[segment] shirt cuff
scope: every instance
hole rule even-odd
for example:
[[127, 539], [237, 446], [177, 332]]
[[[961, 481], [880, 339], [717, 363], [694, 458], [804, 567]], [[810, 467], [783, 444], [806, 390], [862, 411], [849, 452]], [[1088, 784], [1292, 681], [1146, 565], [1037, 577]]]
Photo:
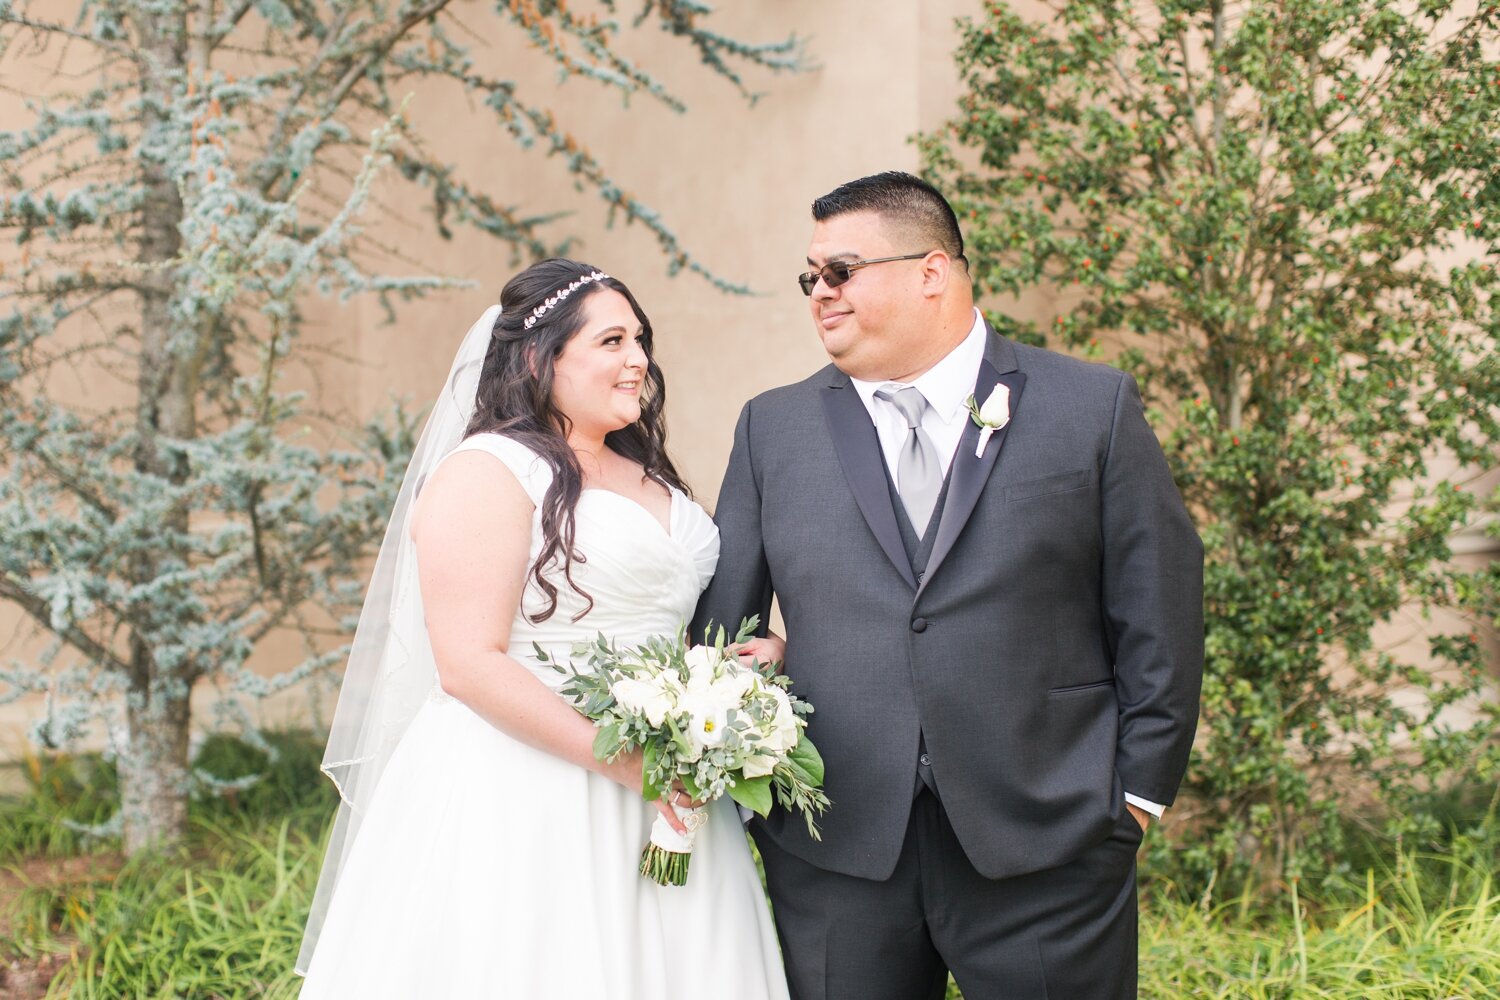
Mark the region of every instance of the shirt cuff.
[[1127, 803], [1134, 805], [1149, 813], [1158, 819], [1161, 818], [1165, 810], [1165, 806], [1139, 797], [1127, 792], [1123, 795]]

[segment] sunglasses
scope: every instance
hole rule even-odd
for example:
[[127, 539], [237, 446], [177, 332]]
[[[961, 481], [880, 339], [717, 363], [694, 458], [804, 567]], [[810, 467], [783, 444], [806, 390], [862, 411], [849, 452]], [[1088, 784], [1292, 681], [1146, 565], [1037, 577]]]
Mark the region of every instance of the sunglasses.
[[855, 270], [874, 264], [886, 262], [920, 259], [926, 257], [931, 251], [921, 253], [845, 262], [841, 261], [830, 262], [818, 270], [805, 273], [798, 276], [798, 283], [804, 295], [810, 296], [820, 277], [828, 288], [835, 288], [847, 282]]

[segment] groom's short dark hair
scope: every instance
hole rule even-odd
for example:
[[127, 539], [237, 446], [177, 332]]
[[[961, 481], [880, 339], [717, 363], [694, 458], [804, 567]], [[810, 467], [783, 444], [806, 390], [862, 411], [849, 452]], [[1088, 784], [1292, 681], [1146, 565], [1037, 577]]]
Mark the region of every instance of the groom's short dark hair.
[[964, 243], [954, 211], [944, 196], [933, 186], [915, 175], [898, 171], [887, 171], [847, 182], [814, 201], [812, 207], [813, 219], [819, 221], [851, 213], [866, 211], [878, 214], [904, 237], [919, 241], [923, 246], [901, 247], [902, 252], [941, 249], [952, 259], [968, 265], [964, 253]]

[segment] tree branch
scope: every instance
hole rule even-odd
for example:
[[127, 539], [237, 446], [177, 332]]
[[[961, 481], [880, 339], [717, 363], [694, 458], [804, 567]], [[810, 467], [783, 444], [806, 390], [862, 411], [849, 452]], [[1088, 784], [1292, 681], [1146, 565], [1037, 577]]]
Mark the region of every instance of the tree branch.
[[81, 41], [105, 50], [123, 59], [133, 59], [136, 55], [129, 47], [112, 41], [96, 37], [61, 24], [36, 20], [17, 13], [14, 9], [8, 8], [0, 11], [0, 23], [10, 23], [41, 33], [58, 35], [72, 40]]
[[416, 25], [441, 12], [452, 0], [431, 0], [427, 5], [414, 11], [401, 20], [396, 27], [383, 38], [367, 48], [364, 57], [349, 67], [324, 103], [321, 118], [326, 121], [336, 110], [359, 79]]
[[102, 644], [82, 631], [75, 625], [69, 626], [60, 631], [52, 627], [51, 604], [32, 592], [22, 579], [7, 571], [0, 578], [0, 599], [11, 601], [21, 608], [47, 631], [54, 634], [104, 669], [125, 673], [128, 669], [127, 663]]

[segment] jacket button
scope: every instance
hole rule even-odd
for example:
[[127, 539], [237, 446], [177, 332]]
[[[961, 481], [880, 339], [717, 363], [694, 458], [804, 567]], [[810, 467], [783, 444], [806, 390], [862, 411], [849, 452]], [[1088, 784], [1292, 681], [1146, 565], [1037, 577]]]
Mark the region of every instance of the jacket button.
[[931, 755], [924, 753], [919, 756], [919, 763], [925, 767], [930, 767], [932, 762]]
[[911, 622], [911, 629], [913, 632], [920, 633], [925, 631], [928, 625], [927, 620], [922, 617], [918, 617]]

